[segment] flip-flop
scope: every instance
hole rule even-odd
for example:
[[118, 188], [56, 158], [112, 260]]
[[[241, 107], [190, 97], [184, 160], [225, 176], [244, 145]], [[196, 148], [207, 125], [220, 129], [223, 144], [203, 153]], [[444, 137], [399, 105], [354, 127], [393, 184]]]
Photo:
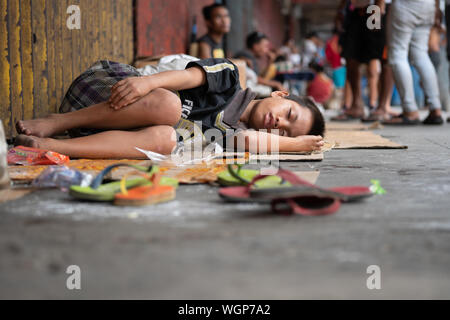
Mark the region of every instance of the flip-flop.
[[[308, 216], [313, 216], [328, 215], [336, 212], [340, 209], [341, 202], [338, 198], [306, 185], [302, 186], [304, 190], [297, 189], [295, 196], [286, 197], [282, 194], [274, 194], [270, 197], [266, 196], [260, 198], [251, 196], [252, 190], [270, 190], [265, 188], [252, 189], [259, 180], [267, 178], [267, 176], [259, 175], [254, 178], [247, 186], [241, 186], [224, 188], [220, 189], [219, 194], [221, 197], [228, 201], [235, 202], [252, 202], [271, 203], [273, 212], [281, 214], [296, 214]], [[285, 187], [279, 187], [278, 190], [284, 190]]]
[[346, 122], [356, 120], [361, 120], [363, 116], [354, 116], [350, 114], [344, 113], [342, 113], [339, 115], [331, 118], [331, 121], [342, 122]]
[[267, 177], [264, 175], [257, 175], [247, 186], [241, 186], [222, 188], [219, 191], [220, 198], [232, 202], [255, 202], [268, 203], [276, 199], [284, 198], [294, 198], [298, 196], [332, 197], [344, 202], [350, 202], [360, 200], [372, 196], [373, 192], [368, 187], [362, 186], [352, 186], [327, 189], [321, 188], [302, 179], [290, 171], [279, 169], [277, 175], [292, 185], [274, 188], [255, 188], [256, 182]]
[[361, 119], [361, 122], [366, 123], [368, 123], [380, 121], [385, 121], [392, 118], [390, 116], [386, 117], [384, 115], [378, 114], [373, 114], [373, 113], [366, 117]]
[[[115, 194], [121, 191], [121, 181], [119, 181], [103, 184], [104, 177], [115, 168], [125, 166], [130, 167], [150, 175], [158, 171], [158, 166], [151, 166], [148, 168], [140, 166], [127, 164], [117, 164], [108, 167], [98, 174], [89, 187], [71, 186], [69, 190], [69, 194], [76, 199], [101, 202], [109, 202], [114, 200]], [[148, 179], [141, 177], [143, 178], [134, 178], [125, 181], [125, 186], [127, 189], [139, 186], [152, 184]], [[178, 186], [178, 181], [175, 179], [167, 177], [161, 177], [161, 185]]]
[[271, 204], [273, 213], [282, 214], [286, 215], [295, 214], [306, 216], [320, 216], [334, 214], [339, 210], [341, 205], [341, 201], [335, 198], [331, 197], [321, 197], [304, 195], [299, 197], [283, 199], [277, 199], [273, 200]]
[[[242, 169], [242, 165], [237, 165], [237, 170], [234, 170], [233, 165], [228, 165], [227, 169], [223, 171], [218, 174], [218, 183], [222, 186], [244, 186], [249, 184], [254, 178], [260, 174], [260, 170]], [[256, 184], [257, 187], [274, 187], [282, 185], [291, 185], [284, 181], [278, 176], [267, 176], [265, 179], [259, 180]]]
[[[354, 186], [338, 187], [326, 189], [317, 186], [302, 179], [289, 170], [279, 169], [277, 174], [284, 180], [290, 183], [292, 185], [282, 188], [254, 188], [250, 190], [250, 196], [254, 198], [269, 198], [278, 197], [278, 195], [283, 198], [291, 197], [295, 197], [298, 193], [302, 194], [307, 190], [313, 194], [320, 196], [327, 196], [336, 198], [343, 202], [351, 202], [360, 200], [374, 195], [370, 188], [365, 186]], [[255, 178], [256, 181], [259, 178]]]
[[[397, 117], [393, 117], [389, 120], [385, 120], [381, 122], [384, 125], [398, 125], [400, 126], [405, 125], [407, 126], [418, 125], [421, 123], [420, 119], [410, 119], [404, 115], [402, 114]], [[396, 121], [395, 120], [395, 119], [400, 119]]]
[[115, 195], [114, 205], [121, 206], [141, 206], [160, 203], [169, 201], [174, 199], [176, 195], [175, 187], [167, 185], [161, 185], [160, 182], [161, 177], [158, 173], [154, 173], [151, 179], [151, 185], [147, 185], [141, 186], [127, 190], [124, 187], [122, 192]]

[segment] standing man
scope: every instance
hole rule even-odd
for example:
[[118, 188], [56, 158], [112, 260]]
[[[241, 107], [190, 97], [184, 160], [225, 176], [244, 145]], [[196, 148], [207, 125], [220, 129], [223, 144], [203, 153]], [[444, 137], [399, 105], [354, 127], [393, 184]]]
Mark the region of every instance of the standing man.
[[391, 18], [389, 23], [390, 33], [389, 62], [393, 68], [394, 77], [402, 102], [403, 114], [382, 123], [387, 124], [415, 125], [420, 123], [419, 113], [415, 98], [414, 92], [412, 72], [409, 64], [408, 57], [419, 73], [422, 80], [423, 87], [427, 100], [427, 104], [430, 108], [430, 113], [423, 123], [431, 125], [439, 125], [443, 123], [441, 112], [441, 106], [437, 76], [435, 69], [428, 54], [428, 43], [431, 29], [433, 25], [440, 26], [442, 19], [442, 14], [439, 0], [394, 0], [391, 9]]
[[203, 8], [203, 15], [208, 31], [209, 32], [198, 40], [199, 46], [199, 59], [216, 58], [225, 58], [226, 54], [224, 48], [224, 36], [230, 31], [231, 23], [231, 19], [227, 7], [222, 4], [213, 4]]

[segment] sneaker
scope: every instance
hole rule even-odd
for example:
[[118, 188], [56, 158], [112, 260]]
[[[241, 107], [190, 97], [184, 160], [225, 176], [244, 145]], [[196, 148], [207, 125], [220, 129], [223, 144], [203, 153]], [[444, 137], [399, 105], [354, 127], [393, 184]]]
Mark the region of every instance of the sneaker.
[[10, 185], [10, 181], [8, 172], [7, 157], [7, 145], [6, 141], [2, 122], [0, 120], [0, 189], [4, 189], [9, 187]]

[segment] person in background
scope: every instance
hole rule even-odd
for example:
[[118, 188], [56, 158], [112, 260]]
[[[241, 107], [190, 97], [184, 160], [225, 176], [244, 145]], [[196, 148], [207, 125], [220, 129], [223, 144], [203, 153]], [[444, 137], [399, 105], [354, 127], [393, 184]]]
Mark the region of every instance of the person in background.
[[278, 55], [284, 57], [286, 62], [287, 62], [292, 65], [293, 68], [297, 67], [300, 65], [301, 61], [301, 57], [300, 52], [296, 45], [295, 44], [295, 40], [291, 38], [290, 37], [278, 51]]
[[213, 4], [203, 8], [203, 15], [208, 30], [207, 34], [202, 37], [198, 40], [199, 48], [199, 52], [198, 56], [200, 59], [215, 58], [225, 58], [226, 54], [224, 48], [224, 36], [230, 31], [231, 25], [231, 19], [227, 7], [222, 4]]
[[[362, 97], [360, 64], [368, 64], [369, 101], [369, 109], [374, 109], [378, 101], [378, 88], [380, 68], [380, 61], [383, 53], [384, 45], [384, 31], [380, 29], [368, 29], [367, 22], [370, 16], [367, 12], [367, 8], [372, 4], [372, 0], [352, 0], [350, 4], [347, 0], [341, 0], [338, 12], [337, 25], [345, 26], [345, 30], [342, 36], [343, 51], [342, 56], [347, 60], [347, 80], [350, 84], [353, 95], [352, 103], [351, 107], [333, 120], [342, 121], [357, 119], [362, 119], [365, 115]], [[376, 5], [382, 6], [382, 0], [375, 0]], [[347, 16], [341, 13], [348, 8]], [[341, 21], [344, 17], [347, 21]]]
[[[268, 86], [275, 90], [282, 91], [287, 91], [283, 84], [277, 81], [270, 79], [263, 78], [267, 71], [268, 67], [275, 61], [276, 57], [272, 52], [270, 46], [270, 42], [265, 34], [258, 32], [254, 32], [249, 34], [246, 40], [247, 49], [239, 52], [233, 56], [238, 59], [242, 59], [246, 61], [248, 67], [254, 71], [258, 77], [257, 82], [259, 85], [263, 85]], [[264, 60], [265, 58], [269, 62], [265, 68], [261, 68], [258, 60]]]
[[441, 106], [437, 75], [430, 58], [428, 54], [428, 43], [431, 29], [433, 25], [439, 26], [441, 24], [442, 14], [439, 0], [395, 0], [392, 5], [391, 12], [391, 18], [389, 24], [391, 38], [389, 49], [389, 61], [392, 66], [395, 80], [402, 102], [403, 114], [390, 120], [382, 122], [383, 124], [410, 125], [415, 125], [420, 123], [419, 113], [414, 93], [413, 79], [408, 57], [419, 73], [422, 80], [423, 87], [430, 110], [429, 114], [423, 123], [433, 125], [439, 125], [443, 123], [441, 112]]
[[319, 56], [320, 47], [322, 46], [322, 42], [317, 33], [316, 32], [312, 32], [307, 35], [303, 45], [302, 66], [305, 68], [309, 67], [310, 64], [316, 60]]
[[440, 64], [441, 64], [440, 52], [442, 40], [441, 36], [444, 32], [443, 28], [440, 26], [433, 26], [430, 32], [430, 34], [428, 46], [428, 52], [432, 63], [435, 68], [436, 72], [438, 72]]
[[383, 31], [382, 38], [383, 48], [384, 46], [383, 54], [381, 60], [381, 71], [379, 87], [380, 87], [378, 105], [376, 109], [371, 111], [370, 115], [367, 117], [362, 119], [363, 122], [369, 122], [389, 120], [392, 116], [399, 116], [391, 108], [391, 103], [394, 87], [394, 81], [392, 69], [388, 61], [388, 43], [387, 39], [388, 35], [387, 21], [392, 0], [385, 0], [385, 3], [380, 3], [382, 6], [381, 10], [383, 14], [381, 24], [381, 30]]
[[333, 82], [324, 72], [324, 67], [316, 62], [312, 62], [309, 67], [315, 72], [315, 76], [313, 80], [308, 84], [307, 91], [307, 95], [313, 98], [317, 103], [324, 104], [328, 102], [331, 97], [333, 93], [334, 87]]
[[351, 89], [349, 84], [346, 80], [346, 68], [343, 62], [343, 58], [341, 57], [341, 53], [342, 49], [339, 43], [339, 32], [337, 28], [333, 32], [333, 36], [327, 41], [325, 49], [325, 53], [327, 61], [333, 70], [333, 74], [332, 75], [335, 88], [341, 98], [343, 93], [343, 108], [348, 109], [352, 102], [352, 94]]

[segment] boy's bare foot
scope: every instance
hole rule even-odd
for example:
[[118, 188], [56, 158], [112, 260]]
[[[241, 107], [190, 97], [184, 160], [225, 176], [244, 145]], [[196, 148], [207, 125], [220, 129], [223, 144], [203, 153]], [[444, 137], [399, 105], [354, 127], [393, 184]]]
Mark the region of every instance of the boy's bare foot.
[[61, 121], [58, 121], [59, 119], [58, 115], [54, 114], [45, 118], [30, 120], [21, 120], [16, 123], [16, 129], [19, 134], [38, 137], [50, 137], [63, 132], [64, 131], [61, 127]]
[[23, 134], [16, 137], [14, 142], [15, 146], [22, 146], [34, 148], [41, 149], [43, 148], [43, 144], [42, 142], [43, 138], [41, 138], [33, 136], [23, 135]]

